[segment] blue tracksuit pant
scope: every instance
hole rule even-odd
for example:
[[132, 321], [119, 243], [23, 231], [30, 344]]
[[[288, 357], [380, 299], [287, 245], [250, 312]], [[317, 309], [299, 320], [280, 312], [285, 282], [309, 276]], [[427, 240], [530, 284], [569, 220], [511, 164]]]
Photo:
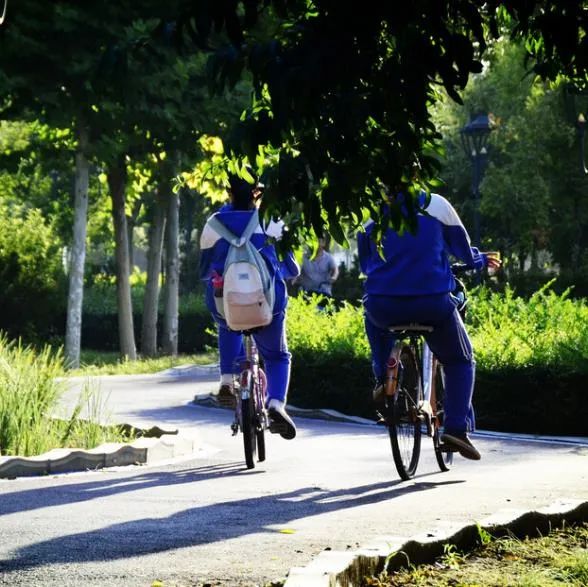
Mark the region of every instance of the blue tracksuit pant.
[[[274, 315], [272, 322], [267, 326], [254, 333], [253, 336], [259, 352], [264, 361], [264, 369], [267, 376], [268, 387], [267, 391], [268, 399], [276, 399], [285, 402], [288, 388], [290, 375], [291, 355], [288, 350], [285, 329], [285, 310]], [[243, 338], [241, 333], [229, 330], [223, 320], [215, 316], [219, 331], [219, 349], [221, 373], [238, 373], [239, 369], [238, 358], [244, 356], [243, 343]]]
[[365, 321], [366, 331], [372, 353], [372, 366], [375, 377], [380, 381], [385, 377], [387, 360], [396, 339], [395, 335], [387, 330], [388, 326], [413, 322], [434, 327], [433, 332], [424, 335], [432, 351], [444, 367], [446, 392], [444, 432], [460, 434], [474, 427], [473, 409], [471, 405], [474, 384], [475, 366], [472, 347], [461, 318], [449, 293], [424, 296], [390, 296], [367, 294], [364, 297]]

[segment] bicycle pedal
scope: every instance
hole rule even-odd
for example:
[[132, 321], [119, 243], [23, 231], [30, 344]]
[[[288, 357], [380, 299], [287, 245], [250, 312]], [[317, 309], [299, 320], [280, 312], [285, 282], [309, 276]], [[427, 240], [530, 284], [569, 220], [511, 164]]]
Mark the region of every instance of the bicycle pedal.
[[387, 426], [387, 422], [385, 417], [383, 416], [381, 412], [377, 411], [376, 412], [376, 425], [381, 426]]

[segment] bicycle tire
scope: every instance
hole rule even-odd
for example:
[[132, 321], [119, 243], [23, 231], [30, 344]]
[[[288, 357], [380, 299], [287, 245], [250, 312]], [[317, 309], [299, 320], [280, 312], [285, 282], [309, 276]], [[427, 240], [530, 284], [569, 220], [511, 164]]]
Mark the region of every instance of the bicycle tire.
[[401, 373], [397, 391], [387, 405], [388, 417], [388, 428], [394, 462], [399, 475], [404, 480], [409, 480], [415, 474], [420, 456], [421, 438], [421, 420], [418, 415], [418, 405], [422, 395], [419, 370], [414, 349], [407, 345], [402, 348], [400, 353]]
[[434, 450], [437, 462], [439, 467], [442, 472], [448, 472], [453, 462], [453, 452], [441, 450], [441, 432], [443, 425], [445, 393], [445, 379], [442, 365], [435, 359], [435, 371], [433, 377], [435, 393], [433, 409], [434, 411], [434, 420], [433, 424], [434, 428], [433, 437]]
[[241, 397], [241, 429], [243, 434], [244, 450], [246, 465], [249, 470], [255, 467], [255, 458], [257, 451], [257, 438], [255, 405], [254, 394], [254, 383], [252, 377], [248, 377], [247, 385], [248, 389], [247, 398], [242, 392]]
[[264, 413], [265, 408], [267, 381], [264, 371], [260, 368], [259, 371], [256, 400], [256, 431], [257, 449], [258, 461], [261, 462], [265, 461], [266, 455], [265, 433], [266, 421], [266, 417]]

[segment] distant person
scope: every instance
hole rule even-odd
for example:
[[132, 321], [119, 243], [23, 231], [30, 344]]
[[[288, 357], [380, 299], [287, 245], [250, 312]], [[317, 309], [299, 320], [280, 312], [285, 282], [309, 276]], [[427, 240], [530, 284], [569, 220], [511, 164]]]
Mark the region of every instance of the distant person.
[[296, 281], [300, 286], [303, 292], [310, 294], [317, 294], [323, 298], [327, 298], [320, 305], [324, 305], [328, 298], [332, 298], [332, 285], [338, 277], [339, 271], [335, 259], [328, 251], [329, 245], [329, 241], [328, 237], [322, 237], [318, 239], [318, 247], [315, 254], [311, 257], [308, 253], [304, 257], [300, 275]]

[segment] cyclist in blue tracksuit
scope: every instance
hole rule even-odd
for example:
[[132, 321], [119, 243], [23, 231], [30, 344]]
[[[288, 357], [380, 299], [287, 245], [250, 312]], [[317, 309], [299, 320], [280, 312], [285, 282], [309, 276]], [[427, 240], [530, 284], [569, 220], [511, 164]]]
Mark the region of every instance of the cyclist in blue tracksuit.
[[[275, 299], [272, 322], [255, 332], [253, 336], [259, 351], [264, 360], [267, 379], [268, 411], [270, 419], [282, 425], [277, 427], [284, 438], [291, 439], [296, 435], [295, 425], [287, 413], [285, 407], [290, 374], [291, 356], [287, 346], [285, 327], [285, 317], [287, 302], [287, 293], [285, 279], [291, 279], [299, 275], [299, 268], [292, 254], [287, 255], [283, 262], [279, 261], [274, 246], [268, 241], [271, 237], [280, 239], [283, 223], [272, 222], [266, 227], [258, 226], [251, 238], [251, 242], [259, 250], [266, 262], [271, 276], [275, 278]], [[207, 282], [206, 293], [206, 304], [218, 326], [218, 339], [221, 375], [221, 385], [217, 396], [220, 404], [231, 407], [234, 403], [233, 376], [239, 369], [236, 358], [243, 355], [243, 343], [242, 334], [229, 329], [224, 319], [217, 312], [214, 300], [213, 278], [215, 274], [222, 276], [229, 245], [207, 222], [203, 229], [200, 240], [201, 252], [200, 275]], [[230, 202], [222, 207], [215, 215], [234, 235], [240, 236], [247, 225], [261, 193], [260, 189], [234, 175], [230, 180]]]
[[444, 431], [442, 441], [468, 459], [477, 460], [481, 457], [466, 434], [473, 426], [471, 403], [474, 385], [475, 365], [471, 343], [450, 292], [455, 289], [456, 283], [450, 268], [449, 255], [455, 257], [471, 268], [479, 270], [486, 266], [497, 268], [501, 262], [492, 254], [480, 253], [477, 248], [471, 246], [468, 235], [456, 211], [446, 199], [439, 195], [432, 193], [428, 206], [423, 192], [420, 203], [426, 210], [418, 215], [418, 229], [415, 235], [407, 232], [401, 235], [388, 228], [382, 238], [382, 257], [371, 237], [374, 224], [370, 220], [358, 236], [358, 251], [361, 270], [367, 277], [364, 287], [365, 326], [372, 354], [372, 364], [378, 387], [385, 378], [387, 360], [395, 341], [394, 334], [386, 330], [391, 325], [412, 322], [433, 326], [434, 331], [425, 335], [429, 346], [442, 364], [445, 372], [446, 396]]

